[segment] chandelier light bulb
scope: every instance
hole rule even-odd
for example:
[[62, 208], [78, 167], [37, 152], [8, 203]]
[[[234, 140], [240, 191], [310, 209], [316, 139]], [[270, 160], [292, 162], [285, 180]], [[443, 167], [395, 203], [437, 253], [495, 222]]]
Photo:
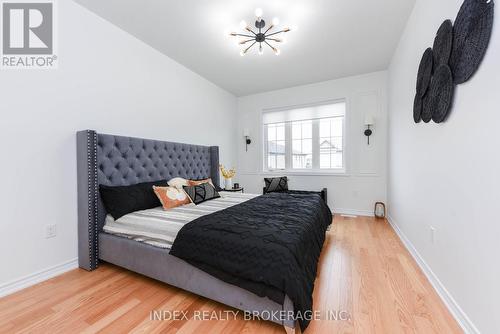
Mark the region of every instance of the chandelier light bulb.
[[275, 17], [272, 19], [272, 25], [275, 26], [279, 25], [279, 18]]
[[280, 49], [275, 49], [274, 52], [276, 56], [279, 56], [281, 52]]
[[243, 56], [241, 57], [245, 56], [246, 53], [245, 50], [241, 50], [240, 52], [240, 56]]
[[261, 8], [257, 8], [255, 11], [255, 14], [257, 18], [262, 18], [263, 14], [263, 10]]
[[246, 21], [244, 20], [242, 20], [239, 24], [240, 29], [245, 29], [248, 25]]
[[259, 47], [258, 53], [259, 55], [263, 55], [263, 49], [261, 44]]

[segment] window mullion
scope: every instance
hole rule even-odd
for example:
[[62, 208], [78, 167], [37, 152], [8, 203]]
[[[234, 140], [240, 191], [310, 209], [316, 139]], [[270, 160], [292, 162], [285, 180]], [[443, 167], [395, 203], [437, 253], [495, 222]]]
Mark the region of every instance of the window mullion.
[[264, 152], [264, 157], [263, 166], [264, 170], [268, 171], [269, 169], [269, 160], [268, 141], [268, 125], [266, 124], [265, 123], [263, 127], [263, 131], [264, 135], [263, 138], [264, 148], [263, 146]]
[[274, 164], [273, 169], [278, 169], [278, 148], [277, 150], [278, 144], [278, 129], [277, 125], [274, 129], [274, 135], [276, 148], [274, 154]]
[[318, 121], [317, 119], [312, 121], [312, 164], [313, 164], [312, 168], [315, 169], [320, 169], [320, 156], [319, 125], [319, 119]]
[[286, 121], [285, 126], [285, 169], [292, 169], [292, 138], [291, 123]]

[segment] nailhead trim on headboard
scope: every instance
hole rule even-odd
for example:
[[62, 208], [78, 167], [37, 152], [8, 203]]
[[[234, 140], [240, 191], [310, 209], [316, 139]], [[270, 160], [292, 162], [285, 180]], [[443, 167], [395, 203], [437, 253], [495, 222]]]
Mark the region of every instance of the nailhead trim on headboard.
[[95, 270], [98, 266], [98, 229], [97, 225], [98, 209], [96, 204], [98, 199], [97, 162], [97, 132], [89, 130], [87, 132], [87, 146], [88, 194], [88, 217], [89, 225], [88, 223], [89, 243], [89, 256], [90, 270]]
[[98, 227], [97, 223], [98, 215], [98, 208], [97, 204], [98, 198], [98, 182], [97, 159], [97, 134], [94, 130], [93, 135], [93, 146], [94, 150], [93, 159], [94, 183], [94, 192], [93, 196], [94, 210], [94, 255], [94, 268], [98, 267]]

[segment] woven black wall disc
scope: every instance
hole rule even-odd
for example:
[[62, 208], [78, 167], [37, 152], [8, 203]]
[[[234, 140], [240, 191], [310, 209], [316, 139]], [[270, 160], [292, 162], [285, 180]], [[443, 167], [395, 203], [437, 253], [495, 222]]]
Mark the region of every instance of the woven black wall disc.
[[425, 50], [421, 60], [418, 71], [417, 78], [416, 88], [417, 94], [422, 98], [425, 94], [429, 86], [432, 74], [433, 66], [433, 52], [431, 48]]
[[477, 70], [486, 52], [490, 39], [493, 25], [494, 15], [494, 0], [481, 0], [465, 0], [456, 18], [453, 30], [453, 43], [450, 61], [450, 67], [452, 71], [455, 84], [460, 84], [466, 82]]
[[[432, 117], [432, 111], [431, 111], [429, 102], [430, 96], [429, 92], [427, 92], [427, 93], [422, 100], [422, 107], [421, 118], [424, 123], [428, 123], [431, 121]], [[431, 83], [432, 85], [432, 81], [431, 79]]]
[[433, 50], [434, 68], [442, 64], [448, 64], [450, 57], [452, 48], [453, 36], [453, 26], [451, 20], [445, 20], [441, 25], [436, 35], [433, 46]]
[[452, 103], [454, 88], [455, 88], [451, 71], [448, 65], [440, 65], [436, 70], [432, 79], [424, 104], [424, 110], [426, 113], [426, 120], [429, 114], [431, 115], [433, 122], [440, 123], [445, 120], [450, 110]]
[[416, 93], [414, 101], [413, 110], [413, 115], [414, 121], [415, 123], [419, 123], [421, 120], [421, 116], [423, 104], [423, 100], [418, 93]]

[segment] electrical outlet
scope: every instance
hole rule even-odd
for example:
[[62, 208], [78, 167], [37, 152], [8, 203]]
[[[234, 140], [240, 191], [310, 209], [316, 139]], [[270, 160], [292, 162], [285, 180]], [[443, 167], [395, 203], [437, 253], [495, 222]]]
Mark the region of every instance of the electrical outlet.
[[430, 236], [431, 240], [430, 240], [432, 244], [435, 244], [436, 240], [436, 229], [432, 226], [430, 226]]
[[47, 225], [45, 231], [45, 236], [48, 240], [48, 238], [52, 238], [56, 236], [57, 230], [56, 225], [54, 224], [52, 225]]

